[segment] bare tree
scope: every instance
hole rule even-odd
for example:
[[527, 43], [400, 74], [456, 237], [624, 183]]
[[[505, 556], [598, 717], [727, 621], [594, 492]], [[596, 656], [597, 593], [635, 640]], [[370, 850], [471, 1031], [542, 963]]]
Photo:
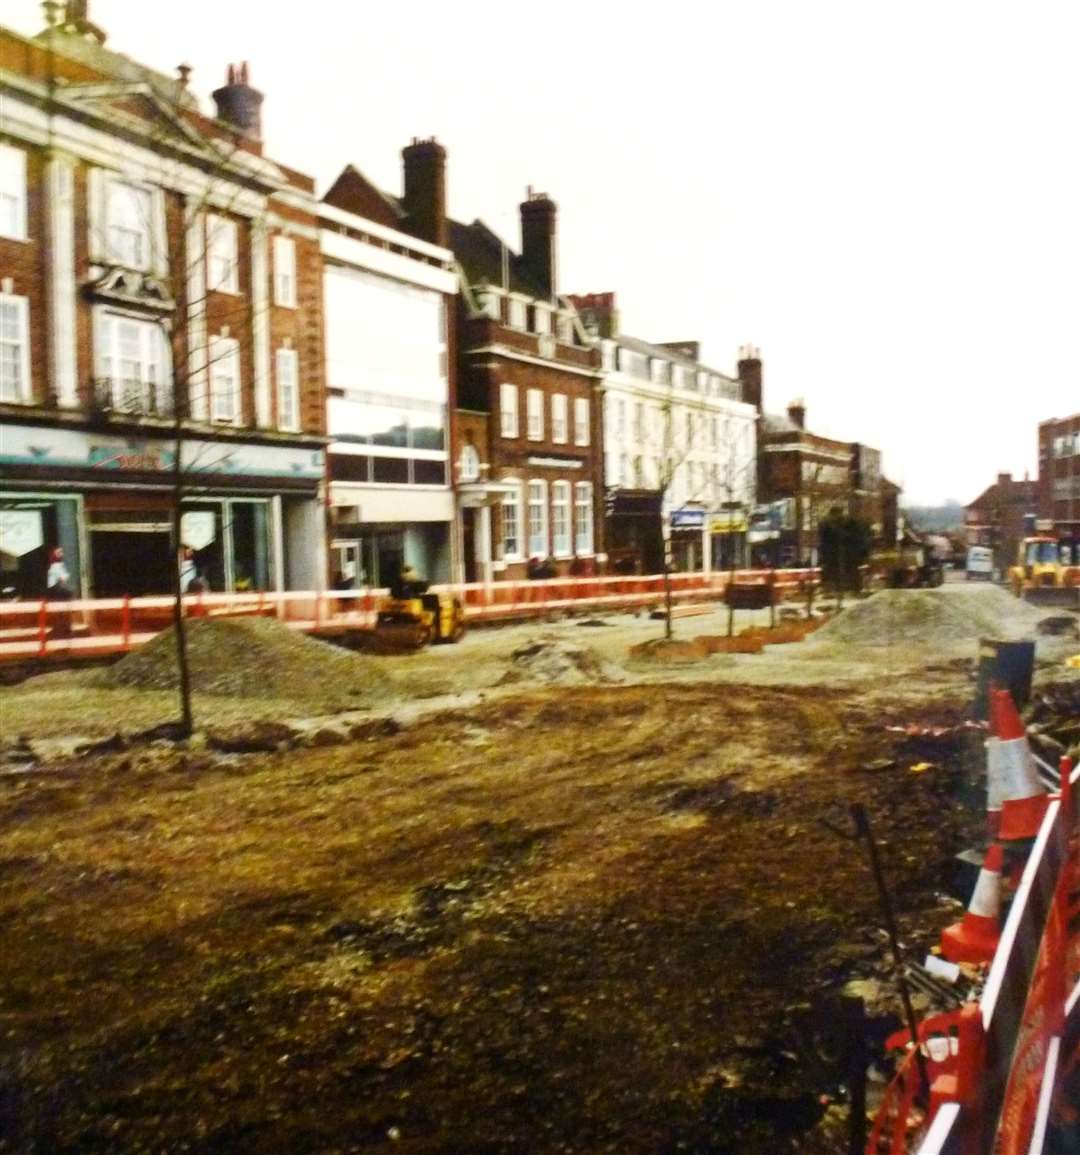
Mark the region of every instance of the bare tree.
[[[242, 353], [251, 365], [254, 307], [252, 294], [241, 295], [240, 229], [233, 215], [250, 182], [242, 165], [243, 143], [239, 130], [230, 139], [202, 134], [200, 122], [184, 99], [184, 86], [176, 85], [172, 101], [159, 83], [131, 84], [131, 94], [146, 99], [160, 118], [142, 142], [158, 160], [157, 171], [141, 182], [127, 207], [133, 226], [130, 237], [106, 215], [96, 222], [100, 250], [123, 277], [125, 265], [164, 271], [154, 289], [161, 297], [166, 314], [160, 325], [168, 352], [166, 380], [150, 382], [125, 376], [124, 364], [115, 358], [111, 365], [113, 375], [96, 382], [96, 401], [109, 408], [141, 416], [170, 417], [171, 465], [170, 471], [171, 587], [180, 717], [175, 730], [184, 738], [194, 731], [194, 716], [185, 610], [184, 501], [200, 488], [196, 477], [222, 463], [225, 452], [195, 436], [198, 425], [212, 425], [216, 400], [211, 387], [215, 365], [227, 359], [234, 370], [231, 402], [237, 414], [243, 414]], [[227, 343], [210, 339], [205, 322], [208, 304], [213, 298], [217, 323], [231, 335]], [[170, 246], [170, 219], [175, 225], [182, 201], [183, 241]], [[230, 261], [223, 234], [235, 240]], [[192, 171], [201, 172], [201, 179], [192, 187]]]
[[[684, 434], [681, 438], [675, 428], [675, 405], [673, 385], [669, 385], [662, 410], [660, 430], [662, 441], [658, 470], [658, 486], [661, 502], [661, 524], [664, 552], [664, 572], [665, 638], [673, 638], [673, 593], [671, 577], [674, 567], [674, 559], [669, 505], [678, 480], [686, 478], [684, 502], [702, 501], [708, 494], [711, 480], [707, 470], [696, 470], [697, 462], [690, 461], [691, 455], [706, 448], [706, 420], [715, 416], [704, 407], [684, 406], [680, 411], [685, 415]], [[736, 495], [744, 491], [745, 479], [755, 467], [752, 453], [747, 462], [738, 462], [738, 444], [730, 435], [726, 442], [727, 458], [715, 480], [729, 510], [735, 503]], [[731, 548], [729, 562], [734, 573], [734, 548]]]

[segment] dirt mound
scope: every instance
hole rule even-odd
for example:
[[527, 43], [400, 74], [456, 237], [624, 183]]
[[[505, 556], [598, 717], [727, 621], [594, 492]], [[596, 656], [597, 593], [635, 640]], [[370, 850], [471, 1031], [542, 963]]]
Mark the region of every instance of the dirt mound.
[[702, 637], [691, 639], [659, 638], [651, 639], [631, 647], [630, 656], [635, 660], [666, 664], [696, 662], [707, 658], [712, 651], [709, 638]]
[[549, 684], [572, 685], [622, 681], [622, 674], [616, 667], [601, 660], [591, 648], [574, 644], [548, 635], [515, 649], [511, 655], [511, 666], [500, 680], [500, 684], [533, 681]]
[[849, 607], [817, 632], [816, 638], [824, 642], [856, 646], [929, 645], [983, 638], [1016, 638], [1033, 636], [1040, 614], [998, 588], [981, 586], [970, 589], [959, 587], [919, 590], [884, 590]]
[[[274, 696], [332, 698], [346, 705], [358, 698], [388, 697], [391, 681], [378, 665], [362, 657], [297, 632], [270, 618], [222, 618], [194, 620], [187, 625], [187, 643], [193, 691], [202, 693], [254, 698]], [[173, 689], [178, 685], [174, 630], [169, 629], [94, 677], [93, 683], [104, 688]]]

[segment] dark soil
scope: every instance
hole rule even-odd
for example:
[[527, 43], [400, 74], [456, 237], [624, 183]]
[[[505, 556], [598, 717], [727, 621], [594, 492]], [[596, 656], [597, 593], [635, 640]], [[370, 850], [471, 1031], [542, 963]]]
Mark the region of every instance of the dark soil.
[[[679, 685], [544, 690], [334, 748], [246, 756], [124, 750], [0, 779], [1, 1152], [396, 1152], [480, 1155], [508, 1152], [743, 1153], [830, 1151], [813, 1132], [838, 1079], [807, 1039], [805, 1012], [881, 956], [876, 900], [860, 848], [838, 835], [854, 799], [869, 806], [909, 945], [918, 926], [924, 946], [946, 922], [934, 893], [944, 866], [984, 823], [959, 801], [966, 771], [982, 757], [977, 738], [959, 731], [916, 749], [883, 728], [890, 722], [956, 723], [963, 701], [892, 718], [833, 692]], [[912, 774], [914, 756], [934, 766]]]

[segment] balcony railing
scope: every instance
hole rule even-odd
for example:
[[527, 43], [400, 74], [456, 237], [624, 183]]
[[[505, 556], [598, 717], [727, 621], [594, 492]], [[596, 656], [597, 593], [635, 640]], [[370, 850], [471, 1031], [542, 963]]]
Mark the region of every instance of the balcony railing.
[[96, 410], [107, 415], [143, 417], [170, 418], [175, 414], [171, 394], [167, 389], [147, 383], [106, 378], [97, 378], [94, 382], [94, 405]]

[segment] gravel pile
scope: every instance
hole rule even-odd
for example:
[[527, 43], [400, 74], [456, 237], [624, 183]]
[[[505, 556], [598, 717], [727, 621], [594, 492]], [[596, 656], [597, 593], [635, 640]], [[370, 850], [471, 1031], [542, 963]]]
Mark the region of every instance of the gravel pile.
[[[188, 621], [186, 635], [193, 691], [201, 693], [253, 698], [271, 697], [327, 699], [386, 698], [393, 683], [377, 662], [299, 633], [270, 618], [221, 618]], [[174, 630], [170, 629], [95, 676], [92, 683], [104, 688], [173, 689], [178, 685]]]
[[501, 684], [531, 681], [554, 685], [579, 685], [622, 681], [624, 675], [613, 664], [602, 661], [590, 647], [576, 645], [556, 637], [546, 636], [522, 646], [512, 652], [510, 667], [500, 680]]
[[817, 632], [815, 641], [852, 646], [920, 646], [985, 638], [1016, 639], [1035, 636], [1036, 625], [1045, 613], [1022, 602], [1000, 589], [952, 587], [926, 590], [885, 590], [850, 606]]

